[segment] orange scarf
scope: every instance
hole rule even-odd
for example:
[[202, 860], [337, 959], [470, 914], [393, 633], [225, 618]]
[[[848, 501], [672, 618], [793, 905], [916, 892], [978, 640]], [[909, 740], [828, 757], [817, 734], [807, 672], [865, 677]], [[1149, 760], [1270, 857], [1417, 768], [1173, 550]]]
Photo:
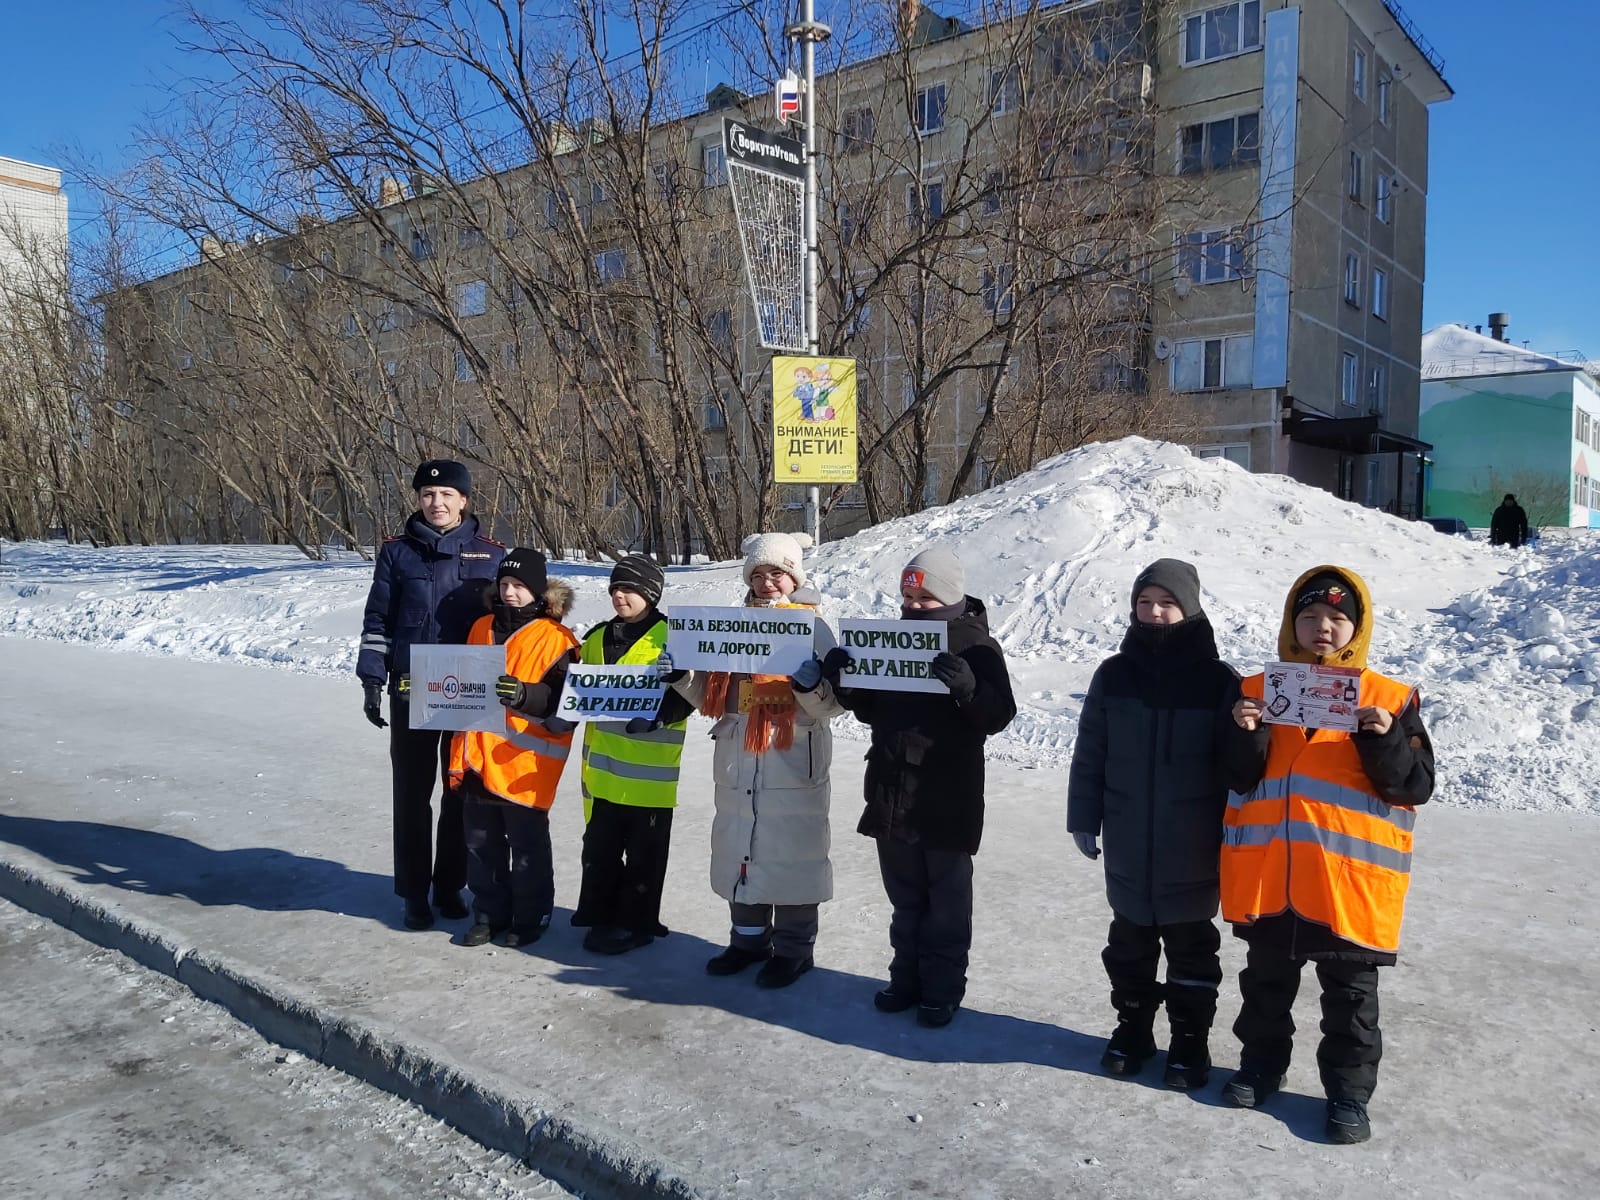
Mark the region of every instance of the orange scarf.
[[[709, 672], [700, 713], [715, 719], [726, 715], [730, 685], [738, 679], [737, 710], [748, 715], [743, 747], [750, 753], [761, 754], [772, 748], [787, 750], [793, 746], [797, 704], [789, 677], [781, 675], [738, 675], [726, 672]], [[777, 602], [769, 607], [794, 608], [815, 608], [811, 605]]]

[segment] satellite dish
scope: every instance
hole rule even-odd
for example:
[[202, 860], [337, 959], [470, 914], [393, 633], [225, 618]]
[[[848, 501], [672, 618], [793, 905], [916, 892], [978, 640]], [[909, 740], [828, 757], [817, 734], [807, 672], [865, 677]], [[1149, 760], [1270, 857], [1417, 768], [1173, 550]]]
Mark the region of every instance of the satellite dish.
[[1179, 275], [1174, 282], [1174, 292], [1178, 298], [1185, 298], [1191, 293], [1192, 287], [1192, 282], [1188, 275]]
[[1153, 346], [1154, 356], [1159, 360], [1167, 360], [1171, 355], [1174, 348], [1172, 341], [1168, 337], [1160, 336], [1155, 339]]

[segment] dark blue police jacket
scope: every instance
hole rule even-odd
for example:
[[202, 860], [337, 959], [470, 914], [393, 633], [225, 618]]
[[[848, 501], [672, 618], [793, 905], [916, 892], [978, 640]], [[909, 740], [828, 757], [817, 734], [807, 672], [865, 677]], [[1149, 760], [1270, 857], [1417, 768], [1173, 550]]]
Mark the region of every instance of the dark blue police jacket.
[[430, 527], [419, 512], [409, 517], [404, 535], [385, 540], [378, 554], [365, 612], [356, 672], [362, 682], [383, 681], [409, 673], [412, 644], [464, 644], [473, 622], [487, 610], [483, 600], [484, 588], [494, 581], [499, 563], [507, 552], [503, 545], [479, 533], [477, 518], [467, 515], [458, 527], [442, 534]]

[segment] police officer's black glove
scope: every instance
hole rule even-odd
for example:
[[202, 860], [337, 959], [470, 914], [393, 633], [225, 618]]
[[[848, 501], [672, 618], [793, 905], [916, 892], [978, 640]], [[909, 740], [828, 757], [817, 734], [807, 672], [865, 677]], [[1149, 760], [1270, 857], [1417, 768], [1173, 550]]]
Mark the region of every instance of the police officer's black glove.
[[366, 717], [375, 727], [382, 728], [386, 727], [388, 723], [382, 716], [382, 684], [375, 681], [363, 681], [364, 699], [364, 713]]
[[975, 693], [977, 680], [970, 666], [964, 659], [947, 652], [941, 652], [931, 661], [930, 670], [932, 675], [947, 686], [953, 699], [960, 703], [970, 700]]
[[663, 724], [658, 720], [642, 717], [637, 717], [625, 722], [625, 732], [630, 735], [639, 735], [652, 732], [661, 728]]

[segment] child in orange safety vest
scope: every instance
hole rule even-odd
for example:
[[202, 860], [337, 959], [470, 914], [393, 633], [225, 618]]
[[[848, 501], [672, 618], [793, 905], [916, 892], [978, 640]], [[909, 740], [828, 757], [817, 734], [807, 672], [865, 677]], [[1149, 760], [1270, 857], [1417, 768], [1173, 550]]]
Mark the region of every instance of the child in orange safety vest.
[[472, 626], [467, 644], [505, 646], [506, 666], [496, 685], [497, 698], [506, 709], [504, 733], [458, 732], [453, 736], [449, 773], [452, 786], [462, 794], [468, 866], [475, 922], [462, 938], [463, 945], [480, 946], [490, 941], [512, 948], [537, 942], [548, 926], [554, 904], [553, 866], [548, 814], [572, 745], [574, 725], [553, 717], [569, 666], [577, 659], [579, 640], [560, 620], [572, 606], [573, 589], [561, 580], [547, 580], [545, 557], [537, 550], [516, 548], [499, 565], [495, 587], [486, 597], [491, 611]]
[[1365, 583], [1351, 570], [1321, 565], [1300, 576], [1287, 596], [1278, 647], [1280, 660], [1356, 669], [1355, 733], [1266, 722], [1263, 674], [1246, 678], [1221, 750], [1229, 796], [1220, 861], [1222, 915], [1247, 944], [1247, 964], [1240, 977], [1242, 1008], [1233, 1030], [1242, 1043], [1240, 1069], [1224, 1088], [1223, 1101], [1236, 1107], [1255, 1108], [1283, 1086], [1295, 1029], [1291, 1012], [1305, 961], [1314, 961], [1321, 990], [1322, 1035], [1316, 1058], [1327, 1101], [1325, 1132], [1332, 1143], [1364, 1142], [1371, 1135], [1367, 1106], [1375, 1086], [1382, 1045], [1377, 991], [1379, 966], [1395, 964], [1410, 869], [1416, 808], [1431, 798], [1435, 774], [1433, 751], [1415, 690], [1366, 668], [1374, 612]]

